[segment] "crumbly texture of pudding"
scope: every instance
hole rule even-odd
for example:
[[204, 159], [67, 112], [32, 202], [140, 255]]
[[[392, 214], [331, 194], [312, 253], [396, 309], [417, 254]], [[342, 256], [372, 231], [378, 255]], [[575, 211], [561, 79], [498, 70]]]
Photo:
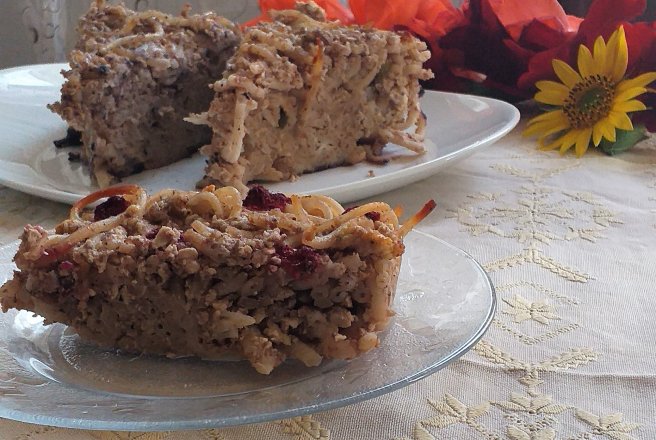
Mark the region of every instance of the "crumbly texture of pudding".
[[121, 5], [113, 5], [97, 0], [79, 23], [79, 40], [76, 47], [69, 55], [70, 70], [64, 71], [65, 82], [62, 88], [60, 101], [49, 106], [73, 128], [81, 133], [83, 146], [82, 159], [89, 164], [92, 176], [102, 188], [122, 177], [175, 162], [191, 154], [211, 139], [211, 130], [183, 121], [187, 115], [208, 109], [214, 93], [207, 87], [220, 78], [242, 35], [236, 25], [213, 13], [192, 16], [187, 9], [179, 16], [170, 16], [157, 11], [134, 12]]
[[[166, 190], [148, 198], [139, 187], [124, 185], [83, 199], [53, 233], [38, 226], [26, 225], [15, 260], [17, 267], [13, 278], [0, 289], [1, 308], [30, 310], [44, 317], [47, 323], [60, 322], [73, 327], [84, 339], [130, 352], [220, 359], [229, 354], [246, 359], [260, 373], [267, 374], [287, 358], [297, 359], [308, 366], [316, 366], [326, 359], [351, 359], [378, 346], [380, 332], [388, 326], [403, 248], [403, 237], [413, 225], [412, 219], [401, 226], [393, 209], [383, 202], [372, 202], [347, 211], [331, 198], [319, 196], [285, 196], [254, 187], [244, 200], [235, 188], [207, 188], [201, 192]], [[82, 211], [82, 206], [106, 197], [93, 211]]]
[[214, 84], [215, 96], [208, 111], [189, 117], [190, 121], [211, 127], [213, 134], [212, 142], [201, 148], [208, 161], [204, 183], [215, 182], [245, 191], [249, 181], [283, 181], [304, 173], [368, 160], [378, 162], [386, 160], [382, 155], [383, 146], [391, 141], [419, 154], [423, 152], [425, 118], [419, 106], [420, 80], [431, 78], [433, 74], [421, 66], [431, 56], [424, 43], [409, 34], [377, 30], [369, 27], [346, 26], [326, 21], [322, 10], [311, 2], [298, 5], [296, 10], [272, 12], [273, 21], [260, 23], [245, 30], [242, 42], [229, 62], [223, 78]]

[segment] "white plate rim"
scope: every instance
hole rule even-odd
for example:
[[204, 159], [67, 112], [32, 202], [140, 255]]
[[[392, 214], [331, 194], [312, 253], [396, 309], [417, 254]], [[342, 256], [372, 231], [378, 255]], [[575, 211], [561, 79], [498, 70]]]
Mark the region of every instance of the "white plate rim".
[[[41, 416], [18, 410], [4, 408], [0, 404], [0, 417], [21, 422], [76, 429], [146, 432], [169, 431], [184, 431], [235, 426], [259, 423], [306, 415], [343, 407], [379, 397], [402, 388], [427, 377], [449, 365], [464, 355], [483, 337], [490, 327], [498, 306], [498, 301], [495, 288], [489, 276], [482, 266], [467, 252], [433, 235], [414, 229], [410, 234], [417, 235], [421, 238], [436, 241], [468, 260], [474, 269], [485, 281], [485, 294], [489, 297], [490, 305], [485, 316], [474, 333], [447, 356], [437, 362], [406, 377], [376, 388], [330, 401], [287, 410], [260, 414], [245, 421], [240, 416], [227, 419], [210, 419], [179, 421], [115, 421], [79, 419], [74, 417]], [[0, 252], [17, 246], [18, 241], [0, 247]], [[59, 384], [65, 387], [74, 387], [67, 384]], [[173, 398], [172, 400], [187, 400]], [[102, 394], [102, 390], [96, 392]]]
[[[508, 112], [509, 116], [504, 125], [471, 143], [461, 148], [425, 162], [418, 163], [408, 168], [394, 171], [378, 176], [368, 177], [355, 182], [329, 185], [317, 190], [305, 191], [300, 190], [301, 193], [310, 194], [322, 193], [347, 202], [372, 196], [379, 193], [398, 188], [404, 184], [399, 182], [411, 183], [424, 179], [435, 173], [447, 163], [468, 156], [480, 148], [491, 145], [509, 133], [518, 123], [520, 119], [520, 112], [516, 107], [506, 102], [491, 98], [479, 96], [428, 90], [425, 94], [443, 98], [454, 97], [477, 99], [489, 105], [498, 111]], [[0, 174], [0, 183], [8, 187], [25, 193], [63, 203], [72, 204], [81, 198], [80, 194], [59, 189], [46, 184], [42, 185], [32, 184], [26, 181], [17, 181]], [[29, 69], [48, 68], [55, 70], [60, 70], [66, 68], [67, 64], [34, 64], [21, 66], [0, 70], [0, 75]], [[15, 164], [16, 162], [0, 159], [1, 164]], [[363, 196], [353, 197], [349, 196], [353, 191], [355, 187], [358, 194]], [[303, 175], [296, 181], [302, 183]]]

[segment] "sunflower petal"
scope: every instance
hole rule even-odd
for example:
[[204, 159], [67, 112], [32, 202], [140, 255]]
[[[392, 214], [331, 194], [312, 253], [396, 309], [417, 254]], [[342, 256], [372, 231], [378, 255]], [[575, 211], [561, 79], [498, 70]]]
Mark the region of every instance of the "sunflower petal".
[[553, 69], [556, 74], [567, 87], [571, 89], [575, 85], [582, 80], [581, 76], [571, 67], [563, 61], [555, 58], [552, 62]]
[[535, 124], [526, 128], [522, 131], [522, 136], [525, 137], [531, 137], [540, 134], [549, 129], [552, 128], [550, 124], [541, 123], [543, 124]]
[[633, 125], [630, 119], [627, 114], [619, 111], [611, 110], [607, 117], [610, 122], [616, 127], [623, 130], [633, 130]]
[[603, 134], [603, 137], [607, 139], [610, 142], [616, 142], [616, 131], [614, 127], [610, 122], [606, 120], [602, 120], [597, 123], [599, 126]]
[[646, 105], [642, 102], [637, 100], [627, 100], [629, 101], [622, 102], [614, 105], [613, 110], [620, 112], [626, 113], [638, 111], [642, 111], [647, 109]]
[[538, 147], [538, 149], [542, 151], [546, 151], [553, 150], [559, 147], [557, 141], [555, 141], [549, 144], [545, 145], [543, 140], [540, 140]]
[[545, 138], [540, 138], [538, 142], [539, 149], [544, 151], [551, 150], [558, 148], [562, 143], [562, 142], [566, 137], [569, 133], [565, 133], [565, 134], [557, 138], [551, 142], [547, 144], [545, 144]]
[[636, 87], [645, 87], [652, 82], [656, 80], [656, 72], [648, 72], [631, 79], [625, 80], [619, 83], [616, 89], [616, 93], [619, 94], [628, 89]]
[[522, 136], [527, 137], [532, 137], [537, 136], [540, 138], [545, 138], [551, 135], [565, 130], [566, 128], [559, 126], [550, 126], [540, 125], [538, 126], [533, 126], [526, 129], [522, 132]]
[[648, 89], [641, 87], [636, 87], [625, 90], [614, 97], [614, 103], [619, 103], [627, 101], [640, 95], [646, 92]]
[[560, 127], [552, 127], [551, 129], [545, 130], [539, 138], [539, 140], [543, 141], [551, 136], [555, 134], [559, 134], [563, 132], [563, 129]]
[[613, 82], [619, 82], [625, 76], [628, 63], [628, 49], [627, 45], [626, 38], [623, 26], [620, 26], [616, 32], [618, 33], [618, 41], [617, 45], [616, 58], [613, 65], [612, 78]]
[[573, 130], [568, 133], [563, 140], [563, 141], [560, 147], [560, 154], [562, 155], [566, 153], [571, 147], [575, 145], [577, 139], [580, 131], [578, 130]]
[[593, 57], [594, 63], [594, 73], [603, 75], [605, 73], [606, 57], [606, 45], [602, 36], [600, 36], [595, 40], [594, 47], [594, 53]]
[[594, 74], [594, 63], [592, 55], [590, 50], [583, 44], [579, 46], [578, 57], [578, 67], [581, 77], [585, 78]]
[[567, 145], [564, 151], [571, 147], [574, 143], [576, 138], [576, 131], [569, 131], [551, 142], [547, 144], [544, 143], [545, 139], [541, 138], [539, 141], [539, 150], [545, 150], [561, 149], [563, 152], [563, 147]]
[[536, 86], [539, 90], [544, 91], [557, 91], [565, 94], [569, 94], [570, 89], [563, 84], [558, 82], [546, 80], [536, 81]]
[[528, 126], [544, 121], [555, 121], [560, 120], [565, 116], [563, 110], [553, 110], [535, 117], [528, 121]]
[[535, 94], [534, 99], [539, 102], [551, 105], [562, 106], [564, 103], [568, 95], [567, 93], [563, 93], [560, 91], [548, 90], [550, 91], [540, 91]]
[[522, 133], [522, 136], [527, 137], [532, 137], [538, 135], [540, 137], [544, 137], [550, 134], [560, 131], [564, 130], [564, 128], [550, 124], [536, 124], [526, 128]]
[[539, 140], [543, 140], [552, 135], [558, 133], [562, 132], [567, 128], [560, 126], [541, 126], [534, 130], [530, 130], [536, 127], [531, 127], [522, 133], [525, 136], [530, 136], [539, 135]]
[[602, 139], [604, 133], [603, 126], [603, 121], [598, 121], [593, 127], [593, 133], [592, 135], [593, 139], [593, 143], [595, 147], [599, 145]]
[[566, 117], [562, 111], [555, 111], [552, 118], [539, 121], [534, 123], [530, 123], [522, 133], [523, 137], [528, 137], [536, 135], [540, 135], [542, 138], [557, 132], [565, 130], [569, 128], [569, 123]]
[[607, 43], [606, 48], [606, 57], [604, 69], [602, 74], [608, 78], [612, 76], [615, 63], [617, 58], [618, 48], [619, 36], [618, 32], [614, 32], [610, 37]]
[[592, 134], [593, 128], [588, 128], [580, 131], [580, 132], [576, 139], [575, 153], [577, 157], [581, 157], [584, 155], [588, 148]]

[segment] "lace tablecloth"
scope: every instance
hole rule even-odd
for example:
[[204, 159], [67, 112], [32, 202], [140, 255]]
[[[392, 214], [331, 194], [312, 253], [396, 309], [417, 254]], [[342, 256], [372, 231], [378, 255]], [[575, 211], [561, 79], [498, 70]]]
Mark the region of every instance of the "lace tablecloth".
[[[132, 433], [77, 431], [0, 421], [0, 440], [70, 439], [211, 440], [264, 439], [272, 440], [341, 439], [401, 439], [423, 440], [442, 439], [579, 440], [598, 439], [623, 440], [656, 438], [656, 327], [653, 323], [656, 295], [656, 137], [647, 140], [628, 153], [610, 158], [594, 151], [581, 159], [536, 151], [532, 142], [522, 139], [518, 129], [502, 141], [432, 178], [379, 197], [392, 204], [403, 204], [410, 213], [430, 197], [438, 201], [439, 209], [419, 227], [471, 253], [488, 270], [499, 295], [499, 310], [488, 333], [475, 349], [447, 368], [399, 391], [359, 404], [309, 416], [256, 425], [217, 430], [173, 433]], [[52, 226], [65, 215], [68, 207], [2, 188], [0, 192], [0, 244], [14, 240], [26, 222]]]

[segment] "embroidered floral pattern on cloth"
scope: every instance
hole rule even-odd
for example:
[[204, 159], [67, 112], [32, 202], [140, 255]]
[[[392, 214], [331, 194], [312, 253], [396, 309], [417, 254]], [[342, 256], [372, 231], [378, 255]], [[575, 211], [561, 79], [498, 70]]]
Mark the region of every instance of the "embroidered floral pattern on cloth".
[[[272, 439], [289, 440], [329, 439], [424, 440], [444, 439], [577, 440], [631, 440], [656, 438], [656, 329], [650, 312], [655, 309], [656, 225], [656, 140], [653, 136], [625, 154], [611, 158], [592, 150], [583, 160], [536, 151], [532, 141], [520, 138], [521, 126], [496, 145], [431, 178], [381, 197], [392, 205], [403, 204], [410, 213], [430, 197], [438, 201], [440, 209], [418, 229], [438, 236], [470, 253], [487, 269], [499, 295], [498, 311], [489, 331], [475, 349], [447, 368], [408, 387], [370, 401], [319, 414], [251, 426], [178, 433], [133, 433], [74, 431], [0, 420], [0, 439], [7, 440], [69, 439], [74, 440], [195, 440]], [[64, 206], [39, 200], [0, 188], [0, 243], [13, 241], [25, 222], [38, 222], [50, 227], [67, 212]], [[0, 390], [10, 390], [12, 378], [0, 376]]]

